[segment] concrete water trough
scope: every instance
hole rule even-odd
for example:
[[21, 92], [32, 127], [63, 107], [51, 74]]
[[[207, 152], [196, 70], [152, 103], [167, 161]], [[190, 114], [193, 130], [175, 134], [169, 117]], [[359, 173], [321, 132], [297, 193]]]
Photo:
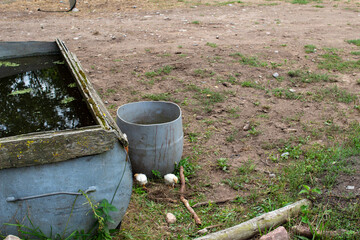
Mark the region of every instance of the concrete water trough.
[[110, 214], [114, 222], [108, 227], [115, 228], [121, 221], [129, 204], [132, 188], [132, 178], [131, 165], [125, 149], [129, 143], [108, 112], [88, 79], [75, 55], [70, 52], [63, 41], [58, 39], [53, 42], [0, 42], [0, 212], [0, 235], [14, 234], [19, 235], [17, 227], [8, 224], [17, 224], [39, 229], [47, 236], [53, 235], [67, 236], [77, 229], [87, 231], [94, 226], [95, 220], [88, 202], [82, 191], [95, 203], [105, 199], [118, 209]]

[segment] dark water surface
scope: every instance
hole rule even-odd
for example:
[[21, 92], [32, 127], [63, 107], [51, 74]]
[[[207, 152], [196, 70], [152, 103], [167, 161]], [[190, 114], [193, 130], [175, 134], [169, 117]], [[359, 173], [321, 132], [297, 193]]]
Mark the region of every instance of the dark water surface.
[[64, 62], [61, 55], [53, 55], [37, 57], [12, 59], [6, 60], [0, 60], [0, 138], [35, 132], [54, 130], [74, 129], [86, 126], [97, 125], [75, 83], [75, 81]]

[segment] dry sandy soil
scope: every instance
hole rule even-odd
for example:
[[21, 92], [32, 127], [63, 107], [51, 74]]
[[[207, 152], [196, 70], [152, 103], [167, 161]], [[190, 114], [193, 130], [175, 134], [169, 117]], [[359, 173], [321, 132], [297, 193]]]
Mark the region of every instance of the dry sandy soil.
[[[241, 193], [221, 183], [228, 175], [217, 168], [216, 158], [228, 158], [230, 168], [236, 168], [249, 159], [255, 163], [257, 170], [266, 174], [281, 166], [268, 160], [269, 155], [286, 139], [313, 135], [311, 140], [325, 145], [329, 139], [326, 133], [315, 130], [324, 128], [324, 122], [335, 124], [341, 129], [347, 129], [351, 122], [359, 119], [359, 112], [353, 110], [353, 104], [324, 101], [303, 101], [276, 97], [263, 89], [244, 87], [239, 83], [249, 81], [269, 89], [282, 88], [302, 93], [336, 85], [356, 95], [360, 89], [358, 82], [360, 76], [359, 69], [344, 71], [331, 71], [317, 69], [325, 48], [337, 48], [344, 59], [359, 60], [359, 56], [349, 54], [350, 51], [360, 51], [357, 46], [347, 43], [346, 40], [359, 38], [360, 22], [360, 6], [354, 1], [328, 1], [303, 5], [280, 1], [247, 1], [223, 5], [213, 1], [124, 1], [108, 0], [104, 2], [81, 0], [77, 5], [79, 12], [62, 13], [37, 11], [38, 7], [44, 10], [63, 10], [69, 5], [60, 1], [26, 1], [0, 0], [0, 41], [52, 41], [57, 38], [62, 39], [70, 50], [77, 55], [93, 84], [114, 116], [118, 106], [129, 102], [149, 99], [146, 94], [167, 94], [168, 99], [176, 102], [182, 107], [185, 138], [184, 156], [192, 156], [194, 146], [199, 145], [204, 153], [197, 161], [201, 167], [196, 180], [212, 187], [203, 192], [208, 200], [236, 196]], [[302, 83], [291, 82], [287, 71], [298, 69], [335, 75], [336, 82]], [[194, 85], [210, 92], [223, 94], [224, 100], [209, 106], [206, 112], [197, 91], [189, 90]], [[257, 57], [260, 61], [268, 63], [267, 67], [244, 65], [234, 53]], [[359, 195], [360, 177], [348, 177], [339, 182], [339, 190], [354, 184]], [[165, 66], [171, 66], [173, 70], [169, 74], [148, 78], [146, 73], [158, 70]], [[304, 46], [312, 44], [319, 49], [314, 53], [305, 53]], [[252, 134], [242, 129], [248, 124], [258, 132]], [[280, 78], [274, 78], [273, 73], [278, 73]], [[227, 81], [231, 75], [234, 81]]]

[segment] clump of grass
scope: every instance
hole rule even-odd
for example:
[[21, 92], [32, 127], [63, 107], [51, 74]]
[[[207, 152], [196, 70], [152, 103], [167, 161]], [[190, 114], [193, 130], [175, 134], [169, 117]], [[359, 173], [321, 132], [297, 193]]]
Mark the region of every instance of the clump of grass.
[[322, 82], [336, 82], [336, 78], [327, 74], [320, 74], [314, 73], [307, 71], [297, 70], [293, 70], [288, 72], [288, 75], [292, 78], [305, 83]]
[[214, 76], [212, 75], [216, 75], [215, 74], [213, 71], [205, 69], [195, 69], [194, 71], [194, 75], [202, 78]]
[[286, 99], [290, 99], [297, 100], [302, 98], [302, 95], [294, 92], [292, 92], [288, 89], [278, 88], [274, 88], [276, 89], [272, 89], [272, 94], [276, 97]]
[[239, 3], [237, 4], [244, 3], [241, 1], [228, 1], [226, 2], [220, 2], [215, 5], [217, 5], [221, 6], [226, 5]]
[[217, 44], [215, 43], [208, 42], [207, 41], [206, 46], [211, 46], [209, 47], [216, 48], [217, 46]]
[[200, 21], [193, 21], [190, 23], [194, 24], [198, 24], [196, 25], [200, 24]]
[[326, 88], [317, 90], [315, 95], [313, 96], [315, 100], [321, 101], [322, 100], [327, 99], [338, 102], [346, 103], [350, 103], [354, 102], [358, 99], [357, 95], [350, 93], [347, 91], [343, 89], [340, 89], [336, 86], [332, 87], [334, 88]]
[[324, 59], [318, 64], [318, 68], [323, 69], [334, 71], [339, 71], [341, 72], [348, 71], [356, 69], [360, 69], [360, 60], [354, 61], [348, 60], [350, 61], [344, 61], [336, 52], [331, 50], [327, 50], [328, 52], [320, 56]]
[[155, 101], [169, 101], [171, 98], [171, 94], [169, 93], [162, 93], [158, 94], [147, 94], [143, 95], [143, 98], [148, 99]]
[[360, 55], [360, 51], [352, 51], [351, 54], [354, 55], [359, 56]]
[[269, 65], [265, 62], [261, 62], [257, 57], [251, 56], [246, 56], [240, 53], [229, 54], [233, 57], [239, 58], [239, 62], [244, 65], [247, 65], [255, 67], [266, 67]]
[[317, 50], [316, 46], [312, 45], [305, 45], [304, 48], [305, 48], [305, 52], [308, 53], [315, 53]]
[[218, 168], [225, 172], [229, 172], [229, 167], [230, 167], [228, 163], [228, 158], [221, 158], [217, 159], [217, 164]]
[[245, 87], [259, 89], [263, 90], [265, 88], [263, 87], [259, 84], [253, 81], [244, 81], [239, 84], [243, 87]]
[[167, 75], [171, 73], [171, 72], [174, 68], [171, 66], [167, 65], [154, 71], [144, 73], [146, 74], [144, 75], [148, 78], [152, 78], [156, 76], [165, 75]]
[[356, 39], [352, 40], [347, 40], [346, 42], [350, 44], [353, 44], [357, 46], [360, 46], [360, 39]]

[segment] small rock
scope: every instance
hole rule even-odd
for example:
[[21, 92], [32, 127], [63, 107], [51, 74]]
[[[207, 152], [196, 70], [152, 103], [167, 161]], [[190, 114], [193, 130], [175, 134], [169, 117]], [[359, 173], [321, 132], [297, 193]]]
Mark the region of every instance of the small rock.
[[223, 82], [222, 85], [226, 87], [231, 87], [232, 86], [231, 83], [225, 82]]
[[204, 118], [201, 116], [196, 116], [196, 120], [202, 120]]
[[119, 101], [121, 98], [120, 94], [116, 94], [113, 99], [115, 100], [113, 101]]
[[132, 6], [133, 9], [134, 7], [134, 9], [138, 7], [136, 6]]
[[166, 216], [166, 221], [168, 224], [172, 224], [176, 222], [176, 218], [174, 214], [170, 213], [167, 213]]
[[279, 53], [279, 51], [277, 50], [274, 51], [275, 53]]
[[288, 133], [297, 132], [297, 129], [296, 129], [288, 128], [290, 129], [287, 129], [284, 131]]
[[219, 36], [216, 36], [216, 39], [219, 39]]
[[104, 101], [105, 105], [106, 104], [110, 103], [108, 101]]
[[269, 175], [270, 178], [275, 178], [277, 176], [275, 174], [271, 173]]
[[293, 93], [297, 91], [296, 90], [291, 88], [288, 90]]
[[3, 240], [22, 240], [18, 237], [13, 235], [9, 235]]
[[282, 154], [281, 153], [281, 157], [287, 157], [289, 154], [289, 152], [286, 152]]
[[288, 240], [290, 239], [288, 233], [284, 227], [282, 226], [279, 227], [267, 234], [261, 237], [260, 240]]
[[79, 12], [79, 9], [75, 8], [74, 9], [73, 7], [72, 12]]
[[346, 189], [349, 190], [354, 190], [356, 188], [353, 186], [347, 186]]
[[279, 76], [279, 73], [275, 72], [274, 74], [273, 72], [273, 77], [276, 78], [280, 77]]
[[196, 233], [203, 234], [208, 232], [207, 228], [205, 228], [200, 230]]
[[248, 122], [243, 128], [244, 131], [248, 131], [250, 129], [250, 125]]

